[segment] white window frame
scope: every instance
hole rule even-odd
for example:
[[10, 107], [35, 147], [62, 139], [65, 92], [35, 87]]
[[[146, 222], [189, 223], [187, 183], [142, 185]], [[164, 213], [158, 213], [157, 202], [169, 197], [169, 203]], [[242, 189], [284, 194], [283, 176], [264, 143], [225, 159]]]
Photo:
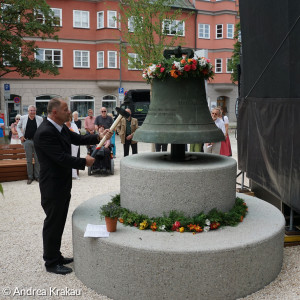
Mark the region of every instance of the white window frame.
[[[42, 59], [40, 59], [38, 58], [38, 54], [35, 54], [35, 58], [38, 60], [43, 61], [51, 61], [53, 65], [55, 65], [57, 67], [63, 67], [63, 50], [61, 49], [56, 49], [44, 48], [40, 48], [37, 50], [43, 52], [40, 54], [42, 57]], [[60, 64], [58, 65], [54, 62], [59, 60], [55, 60], [55, 56], [57, 56], [58, 55], [53, 52], [57, 51], [60, 52], [60, 61], [59, 59]], [[46, 59], [46, 55], [50, 55], [45, 53], [47, 52], [51, 52], [51, 60]]]
[[230, 58], [226, 58], [226, 73], [233, 73], [233, 69], [229, 70], [228, 67], [228, 65], [229, 61], [233, 60]]
[[[216, 24], [216, 39], [223, 39], [223, 24]], [[217, 35], [221, 34], [221, 36], [219, 36]], [[218, 27], [219, 25], [219, 29]]]
[[[117, 67], [117, 51], [107, 51], [107, 60], [108, 68], [117, 69], [118, 65]], [[111, 54], [114, 53], [114, 66], [111, 65], [110, 57], [110, 53]]]
[[134, 16], [132, 16], [128, 18], [128, 32], [134, 32]]
[[[135, 53], [128, 53], [128, 56], [132, 57], [136, 62], [139, 58], [139, 55]], [[128, 70], [139, 70], [139, 69], [135, 67], [131, 67], [130, 65], [130, 61], [128, 58]]]
[[[107, 27], [109, 28], [113, 28], [117, 29], [117, 11], [113, 11], [109, 10], [107, 12]], [[110, 25], [110, 21], [112, 22]]]
[[[80, 28], [89, 29], [90, 27], [90, 15], [89, 11], [77, 10], [73, 10], [73, 27], [76, 28]], [[87, 19], [87, 23], [86, 25], [83, 21], [83, 15], [85, 15], [86, 13]], [[80, 20], [77, 24], [76, 21], [77, 21], [76, 19], [77, 15], [76, 17], [77, 14]]]
[[97, 14], [97, 29], [101, 29], [104, 28], [104, 16], [105, 18], [104, 13], [104, 11], [98, 11]]
[[[163, 30], [164, 34], [173, 36], [177, 34], [179, 36], [185, 36], [185, 22], [182, 20], [164, 20], [163, 23]], [[182, 34], [177, 33], [180, 31], [180, 27], [179, 26], [181, 22], [183, 28], [182, 29]], [[172, 33], [174, 28], [171, 27], [175, 27], [175, 29], [176, 33]], [[166, 29], [167, 25], [170, 28]]]
[[[97, 54], [97, 69], [100, 69], [104, 68], [104, 51], [98, 51]], [[100, 59], [100, 55], [102, 55], [102, 59]]]
[[58, 18], [59, 18], [59, 24], [54, 26], [57, 26], [62, 27], [62, 9], [60, 8], [52, 8], [50, 9], [54, 12], [54, 16]]
[[[90, 68], [90, 51], [86, 50], [73, 50], [73, 67], [76, 68]], [[76, 53], [80, 53], [80, 65], [76, 65]], [[85, 54], [86, 52], [87, 56], [86, 57], [88, 58], [87, 65], [83, 65], [84, 61], [83, 60], [83, 54]]]
[[233, 39], [234, 37], [234, 24], [230, 23], [228, 24], [227, 25], [227, 38], [229, 39]]
[[222, 73], [223, 69], [222, 70], [223, 59], [221, 58], [216, 58], [215, 61], [215, 71], [216, 75], [218, 73]]
[[[203, 39], [210, 39], [210, 24], [199, 23], [198, 26], [198, 38]], [[208, 28], [208, 35], [206, 32]], [[202, 35], [201, 33], [202, 31]]]

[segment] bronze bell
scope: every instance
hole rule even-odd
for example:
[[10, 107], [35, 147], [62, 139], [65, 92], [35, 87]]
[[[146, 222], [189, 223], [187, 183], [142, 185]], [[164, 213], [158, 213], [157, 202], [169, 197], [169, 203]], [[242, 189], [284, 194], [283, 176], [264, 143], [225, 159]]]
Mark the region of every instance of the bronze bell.
[[134, 139], [136, 141], [154, 143], [188, 144], [195, 143], [215, 142], [224, 140], [224, 135], [221, 130], [217, 127], [212, 119], [208, 106], [206, 98], [205, 83], [203, 78], [181, 78], [179, 81], [171, 77], [162, 81], [157, 79], [153, 79], [151, 90], [151, 99], [148, 113], [142, 126], [135, 132]]

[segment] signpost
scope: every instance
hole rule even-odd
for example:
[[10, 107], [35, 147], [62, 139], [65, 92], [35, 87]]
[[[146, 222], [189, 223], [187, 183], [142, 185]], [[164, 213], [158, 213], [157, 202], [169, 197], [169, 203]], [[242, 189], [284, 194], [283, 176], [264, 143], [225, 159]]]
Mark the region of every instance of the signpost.
[[5, 100], [9, 100], [10, 98], [10, 84], [5, 83], [4, 86], [4, 96]]
[[121, 105], [121, 102], [123, 102], [124, 98], [124, 88], [120, 87], [118, 90], [119, 96], [119, 100]]

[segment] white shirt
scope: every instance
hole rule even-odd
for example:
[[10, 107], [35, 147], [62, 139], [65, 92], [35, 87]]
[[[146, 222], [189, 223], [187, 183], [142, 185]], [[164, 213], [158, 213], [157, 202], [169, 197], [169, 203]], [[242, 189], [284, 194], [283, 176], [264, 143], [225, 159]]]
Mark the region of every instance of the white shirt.
[[51, 122], [56, 128], [60, 133], [61, 131], [63, 127], [64, 126], [59, 125], [54, 121], [48, 117], [47, 116], [47, 120]]
[[226, 131], [225, 128], [225, 124], [222, 119], [218, 118], [215, 120], [215, 122], [216, 126], [221, 129], [224, 135], [225, 135]]

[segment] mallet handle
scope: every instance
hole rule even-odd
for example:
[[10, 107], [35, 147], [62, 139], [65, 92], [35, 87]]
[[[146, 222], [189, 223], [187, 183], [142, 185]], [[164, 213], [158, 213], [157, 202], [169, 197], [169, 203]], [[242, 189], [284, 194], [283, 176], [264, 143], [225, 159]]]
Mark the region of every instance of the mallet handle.
[[[96, 155], [98, 151], [103, 145], [107, 139], [105, 134], [105, 136], [101, 139], [101, 141], [100, 142], [95, 149], [91, 155], [91, 156], [95, 158]], [[123, 116], [120, 113], [117, 118], [111, 126], [109, 130], [112, 132], [113, 132], [115, 128], [118, 124], [120, 120], [121, 120]]]

